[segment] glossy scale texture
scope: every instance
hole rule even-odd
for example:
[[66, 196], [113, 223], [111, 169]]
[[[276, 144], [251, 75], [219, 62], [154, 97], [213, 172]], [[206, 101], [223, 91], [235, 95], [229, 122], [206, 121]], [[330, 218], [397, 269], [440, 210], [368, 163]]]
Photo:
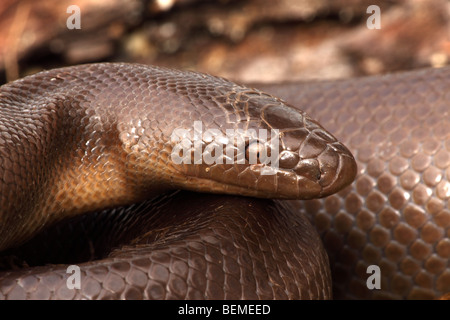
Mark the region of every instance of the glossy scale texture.
[[[311, 115], [330, 131], [351, 150], [358, 164], [358, 172], [355, 182], [340, 192], [327, 198], [295, 203], [299, 210], [306, 211], [321, 235], [331, 261], [335, 298], [433, 299], [450, 292], [450, 75], [450, 68], [420, 70], [396, 74], [345, 80], [304, 83], [289, 83], [278, 85], [259, 85], [261, 89], [280, 97]], [[366, 285], [368, 265], [378, 265], [381, 271], [381, 290], [369, 290]]]
[[[85, 237], [89, 255], [103, 260], [81, 264], [83, 289], [75, 293], [66, 287], [66, 267], [38, 267], [0, 273], [0, 295], [4, 298], [210, 298], [329, 298], [331, 293], [327, 259], [315, 233], [302, 214], [296, 214], [285, 204], [264, 200], [209, 196], [191, 193], [186, 196], [166, 196], [165, 201], [156, 200], [141, 206], [141, 214], [135, 214], [132, 208], [113, 209], [118, 206], [129, 206], [174, 189], [243, 195], [263, 198], [308, 199], [327, 196], [352, 183], [356, 173], [356, 164], [350, 152], [319, 124], [299, 110], [268, 94], [208, 75], [133, 64], [94, 64], [51, 70], [0, 87], [0, 250], [17, 247], [49, 226], [64, 220], [87, 214], [78, 232], [74, 226], [56, 227], [54, 240], [36, 240], [34, 249], [47, 247], [47, 254], [55, 241], [68, 243], [70, 261], [81, 263], [72, 244]], [[201, 121], [204, 129], [214, 129], [223, 134], [232, 128], [245, 143], [245, 152], [232, 143], [236, 161], [240, 151], [245, 162], [178, 164], [172, 161], [173, 150], [176, 146], [172, 138], [174, 130], [182, 129], [191, 134], [196, 120]], [[265, 163], [250, 163], [250, 151], [262, 151], [254, 143], [252, 133], [260, 129], [280, 131], [273, 139], [279, 144], [268, 144], [270, 153], [278, 157], [279, 163], [273, 175], [262, 175]], [[211, 138], [203, 136], [197, 140], [204, 154]], [[114, 240], [107, 249], [99, 249], [103, 241], [99, 233]], [[139, 246], [130, 251], [123, 248], [108, 256], [109, 250], [126, 245]], [[130, 225], [136, 226], [133, 238], [125, 233]], [[105, 210], [103, 221], [96, 218], [101, 210]], [[24, 264], [31, 264], [32, 258], [24, 257]], [[90, 238], [85, 235], [90, 228], [94, 228]], [[3, 255], [21, 256], [9, 251]], [[56, 262], [52, 258], [41, 263]]]

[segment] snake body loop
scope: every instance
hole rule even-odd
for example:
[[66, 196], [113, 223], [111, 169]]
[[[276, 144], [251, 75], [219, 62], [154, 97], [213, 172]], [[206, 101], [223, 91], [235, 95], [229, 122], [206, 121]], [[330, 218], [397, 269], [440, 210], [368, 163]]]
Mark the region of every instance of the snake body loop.
[[[331, 288], [326, 255], [304, 216], [283, 203], [226, 196], [208, 196], [189, 193], [167, 194], [170, 190], [182, 189], [194, 191], [279, 199], [310, 199], [330, 195], [351, 183], [356, 173], [356, 164], [350, 152], [319, 124], [303, 112], [268, 94], [207, 75], [132, 64], [94, 64], [52, 70], [34, 75], [3, 86], [0, 91], [0, 248], [6, 256], [21, 257], [22, 253], [56, 241], [36, 239], [15, 251], [11, 251], [49, 226], [54, 225], [54, 239], [63, 244], [64, 234], [71, 233], [66, 243], [84, 241], [85, 252], [80, 255], [105, 259], [81, 265], [84, 281], [79, 292], [66, 286], [66, 268], [58, 266], [29, 268], [0, 274], [0, 296], [7, 298], [270, 298], [330, 298]], [[196, 152], [204, 156], [212, 147], [215, 162], [197, 161]], [[229, 153], [212, 136], [228, 140]], [[263, 146], [274, 162], [272, 166], [262, 158]], [[261, 129], [276, 133], [268, 138], [256, 135]], [[211, 135], [199, 135], [195, 120]], [[83, 217], [67, 228], [58, 224]], [[100, 233], [113, 240], [99, 253], [105, 242]], [[70, 249], [68, 261], [81, 262]], [[40, 264], [26, 256], [22, 264]], [[81, 226], [81, 230], [74, 232], [73, 224]], [[176, 156], [187, 161], [177, 163]], [[182, 142], [183, 152], [176, 148]], [[53, 259], [39, 263], [57, 262]], [[71, 245], [61, 245], [67, 250]]]
[[[354, 183], [343, 191], [325, 198], [296, 203], [299, 210], [308, 212], [322, 237], [332, 266], [334, 297], [342, 299], [436, 299], [450, 291], [450, 67], [438, 69], [427, 69], [387, 75], [345, 80], [275, 85], [262, 85], [258, 87], [282, 98], [312, 115], [350, 149], [357, 161], [358, 173]], [[366, 272], [371, 265], [380, 266], [380, 290], [369, 290], [366, 282], [371, 273]]]
[[[44, 245], [56, 255], [48, 261], [79, 264], [82, 271], [82, 289], [67, 290], [67, 265], [41, 266], [0, 272], [0, 298], [80, 299], [137, 298], [279, 298], [330, 298], [332, 275], [334, 298], [434, 299], [450, 291], [450, 98], [450, 68], [434, 69], [340, 81], [262, 85], [256, 86], [284, 100], [216, 78], [198, 74], [126, 64], [102, 64], [51, 70], [2, 87], [0, 93], [0, 245], [4, 249], [25, 241], [46, 224], [57, 223], [47, 234], [13, 252], [14, 256], [31, 264], [41, 265], [47, 263], [29, 253]], [[228, 129], [280, 129], [280, 168], [276, 175], [261, 176], [261, 165], [172, 165], [167, 135], [176, 127], [190, 128], [200, 118], [205, 128]], [[368, 268], [371, 264], [380, 267], [381, 290], [371, 290], [367, 288]], [[304, 115], [305, 110], [345, 144], [356, 158], [357, 170], [349, 151], [315, 121]], [[305, 214], [310, 218], [320, 234], [330, 259], [331, 275], [326, 255]], [[306, 200], [278, 201], [236, 196], [232, 194]], [[194, 191], [224, 192], [228, 195], [168, 191], [182, 187]], [[71, 246], [83, 248], [78, 257]], [[102, 260], [81, 263], [91, 257]], [[162, 195], [144, 201], [149, 195]]]

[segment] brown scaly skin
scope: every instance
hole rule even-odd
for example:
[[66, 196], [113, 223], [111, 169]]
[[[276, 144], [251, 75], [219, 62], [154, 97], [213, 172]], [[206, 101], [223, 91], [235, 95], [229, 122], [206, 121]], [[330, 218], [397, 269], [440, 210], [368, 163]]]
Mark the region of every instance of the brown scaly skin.
[[[146, 221], [130, 220], [132, 209], [123, 209], [117, 218], [110, 208], [141, 202], [165, 191], [181, 188], [189, 190], [242, 195], [262, 198], [305, 199], [324, 197], [338, 191], [352, 182], [356, 173], [356, 164], [350, 152], [314, 120], [275, 97], [211, 76], [132, 64], [95, 64], [53, 70], [33, 75], [0, 88], [0, 250], [18, 246], [46, 227], [64, 219], [80, 216], [84, 213], [109, 209], [106, 217], [120, 222], [110, 237], [118, 239], [131, 224], [143, 228]], [[75, 294], [65, 286], [65, 268], [30, 269], [0, 274], [0, 294], [7, 298], [251, 298], [330, 298], [330, 287], [326, 256], [302, 214], [295, 214], [283, 204], [260, 200], [189, 194], [191, 199], [166, 197], [163, 205], [157, 199], [145, 206], [145, 216], [151, 217], [146, 228], [147, 238], [131, 239], [133, 244], [144, 243], [139, 249], [120, 250], [112, 257], [94, 263], [83, 264], [83, 289]], [[239, 150], [245, 159], [243, 164], [176, 164], [171, 160], [174, 143], [170, 135], [177, 129], [192, 130], [195, 120], [201, 120], [205, 129], [215, 129], [224, 134], [228, 128], [237, 131], [247, 146]], [[272, 175], [262, 175], [263, 163], [250, 164], [248, 153], [256, 146], [250, 140], [251, 130], [279, 130], [278, 149], [271, 149], [271, 154], [279, 153], [279, 165]], [[162, 230], [153, 231], [155, 219], [169, 220], [174, 216], [178, 217], [173, 224], [166, 224]], [[171, 207], [174, 201], [187, 202], [188, 207]], [[208, 138], [203, 138], [201, 148], [207, 148]], [[221, 212], [214, 220], [203, 218], [206, 211], [210, 218]], [[61, 280], [49, 286], [49, 278]], [[106, 273], [106, 278], [99, 279], [96, 275]], [[97, 221], [97, 227], [110, 223]], [[95, 247], [94, 240], [88, 240], [89, 245]], [[302, 233], [308, 241], [299, 240]]]
[[[334, 281], [334, 298], [383, 298], [404, 299], [445, 297], [450, 288], [449, 264], [449, 228], [450, 222], [448, 186], [450, 178], [450, 126], [448, 90], [450, 86], [450, 69], [443, 68], [333, 82], [303, 83], [257, 86], [262, 89], [281, 97], [315, 117], [349, 147], [358, 161], [358, 175], [355, 183], [338, 193], [323, 199], [294, 203], [300, 208], [310, 214], [324, 241], [331, 261]], [[2, 292], [7, 297], [30, 297], [37, 292], [47, 292], [57, 298], [56, 290], [47, 288], [45, 279], [55, 274], [47, 270], [35, 275], [29, 287], [23, 288], [25, 281], [18, 282], [19, 273], [11, 273], [5, 280], [8, 285]], [[381, 269], [381, 290], [368, 290], [365, 283], [368, 275], [366, 271], [369, 264], [378, 264]], [[108, 291], [107, 281], [96, 279], [99, 294], [91, 296], [97, 299]], [[114, 275], [125, 280], [125, 275], [116, 271]], [[129, 274], [133, 274], [134, 265], [130, 264]], [[134, 286], [123, 280], [128, 288]], [[63, 268], [59, 277], [64, 278]]]
[[[390, 75], [335, 81], [273, 85], [261, 85], [259, 88], [286, 100], [314, 117], [348, 147], [355, 157], [358, 167], [358, 172], [355, 182], [337, 194], [321, 199], [297, 202], [297, 206], [309, 213], [323, 240], [332, 266], [334, 297], [340, 299], [371, 299], [375, 298], [394, 299], [436, 299], [450, 291], [450, 67], [439, 69], [427, 69]], [[366, 285], [368, 265], [378, 265], [381, 270], [381, 290], [369, 290]]]

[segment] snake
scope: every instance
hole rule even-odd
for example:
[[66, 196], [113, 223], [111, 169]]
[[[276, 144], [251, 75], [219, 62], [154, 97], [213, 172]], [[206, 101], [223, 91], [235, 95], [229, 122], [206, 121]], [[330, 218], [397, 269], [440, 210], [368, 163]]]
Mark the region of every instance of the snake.
[[[266, 93], [235, 84], [227, 80], [193, 72], [185, 72], [133, 64], [107, 64], [77, 66], [43, 72], [2, 86], [0, 93], [1, 169], [0, 250], [17, 248], [4, 254], [20, 259], [30, 246], [27, 242], [49, 226], [56, 228], [52, 236], [36, 239], [30, 251], [41, 257], [48, 252], [54, 253], [51, 242], [63, 246], [69, 261], [80, 268], [80, 288], [68, 286], [67, 268], [53, 259], [37, 262], [28, 256], [11, 267], [24, 267], [1, 274], [0, 287], [2, 297], [10, 299], [266, 299], [329, 298], [331, 294], [327, 258], [316, 233], [311, 231], [309, 223], [285, 204], [258, 201], [254, 198], [308, 199], [330, 195], [351, 183], [356, 175], [356, 164], [349, 150], [319, 124], [301, 111]], [[69, 225], [82, 226], [80, 231], [58, 225], [73, 218]], [[86, 249], [80, 253], [74, 246], [78, 241]], [[192, 193], [208, 192], [214, 195], [201, 197]], [[82, 263], [85, 255], [91, 262]]]
[[[0, 272], [0, 297], [8, 299], [299, 299], [360, 298], [435, 298], [449, 291], [449, 232], [450, 120], [446, 90], [450, 69], [435, 69], [341, 81], [255, 85], [263, 91], [238, 85], [223, 79], [197, 73], [131, 64], [110, 64], [71, 67], [43, 72], [3, 86], [0, 91], [0, 155], [1, 225], [0, 250], [17, 249], [31, 255], [44, 246], [46, 254], [59, 250], [53, 264], [21, 267]], [[236, 156], [245, 162], [237, 164], [174, 164], [169, 157], [173, 147], [168, 138], [175, 128], [195, 129], [194, 120], [201, 120], [206, 129], [235, 129], [246, 148], [236, 148]], [[262, 154], [261, 145], [253, 134], [260, 128], [279, 131], [276, 136], [279, 165], [268, 174], [262, 174], [267, 163], [250, 164], [250, 154]], [[57, 264], [62, 254], [63, 263], [78, 263], [82, 273], [81, 290], [67, 288], [67, 264]], [[366, 285], [368, 265], [379, 265], [381, 272], [381, 289], [369, 290]], [[105, 247], [109, 253], [98, 260], [83, 262], [86, 255], [91, 258]], [[79, 242], [85, 247], [78, 262], [72, 247]], [[202, 152], [207, 151], [210, 136], [200, 142]], [[38, 232], [49, 225], [52, 231], [40, 238]]]

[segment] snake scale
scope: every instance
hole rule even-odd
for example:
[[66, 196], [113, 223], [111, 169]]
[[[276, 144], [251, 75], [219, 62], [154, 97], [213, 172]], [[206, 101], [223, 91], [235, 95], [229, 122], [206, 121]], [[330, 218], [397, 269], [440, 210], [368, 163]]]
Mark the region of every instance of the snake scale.
[[[10, 299], [160, 299], [164, 298], [261, 299], [326, 299], [332, 297], [331, 277], [335, 298], [435, 298], [450, 291], [449, 269], [450, 127], [449, 105], [450, 69], [416, 71], [408, 73], [331, 82], [260, 85], [261, 89], [285, 100], [217, 78], [200, 74], [129, 64], [95, 64], [47, 71], [3, 86], [0, 91], [0, 247], [6, 257], [19, 257], [26, 266], [0, 272], [0, 297]], [[206, 128], [235, 129], [243, 135], [250, 129], [279, 129], [280, 155], [276, 174], [261, 175], [263, 163], [249, 164], [249, 152], [256, 146], [245, 136], [244, 164], [174, 164], [170, 159], [171, 145], [167, 139], [176, 127], [192, 128], [194, 121], [200, 119]], [[67, 289], [67, 263], [78, 263], [82, 273], [81, 290]], [[381, 270], [381, 290], [369, 290], [366, 286], [368, 265], [378, 265]], [[321, 234], [330, 259], [331, 275], [326, 254], [309, 218]], [[47, 233], [13, 249], [34, 236], [47, 225], [53, 225]], [[304, 199], [293, 201], [253, 198]], [[315, 117], [321, 124], [309, 118], [303, 111]], [[191, 191], [211, 192], [216, 194], [202, 194]], [[86, 257], [100, 260], [85, 262]], [[339, 142], [322, 125], [339, 138]], [[50, 262], [62, 264], [41, 265]]]

